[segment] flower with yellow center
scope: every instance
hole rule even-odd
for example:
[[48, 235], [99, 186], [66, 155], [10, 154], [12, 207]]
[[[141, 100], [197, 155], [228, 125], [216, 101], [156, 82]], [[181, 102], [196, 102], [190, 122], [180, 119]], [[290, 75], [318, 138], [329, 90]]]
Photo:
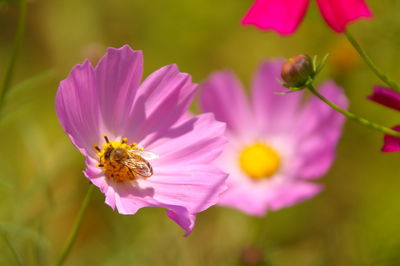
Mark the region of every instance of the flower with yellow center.
[[[276, 93], [288, 90], [276, 81], [280, 75], [283, 63], [277, 60], [263, 62], [254, 78], [252, 91], [249, 100], [239, 81], [231, 72], [225, 71], [213, 73], [207, 81], [203, 83], [200, 106], [203, 112], [209, 112], [214, 113], [216, 119], [227, 124], [227, 134], [228, 144], [224, 151], [217, 161], [217, 165], [230, 174], [227, 182], [228, 190], [221, 195], [219, 205], [232, 207], [251, 215], [263, 216], [269, 210], [275, 210], [292, 205], [312, 197], [321, 190], [321, 186], [310, 181], [310, 179], [321, 177], [327, 172], [334, 160], [336, 144], [340, 136], [344, 118], [315, 97], [310, 97], [308, 101], [303, 101], [301, 91], [283, 95]], [[345, 108], [347, 102], [342, 90], [332, 82], [327, 82], [318, 90], [326, 97], [341, 107]]]
[[[86, 168], [83, 174], [105, 195], [105, 203], [122, 214], [134, 214], [140, 209], [146, 207], [160, 207], [166, 209], [167, 216], [184, 229], [187, 236], [194, 227], [196, 214], [217, 203], [220, 195], [226, 189], [225, 182], [227, 175], [212, 163], [222, 151], [226, 141], [224, 137], [225, 124], [217, 121], [212, 114], [191, 115], [188, 110], [196, 91], [196, 85], [192, 83], [190, 75], [180, 72], [176, 65], [165, 66], [151, 74], [142, 81], [143, 63], [142, 51], [133, 51], [128, 45], [121, 48], [109, 48], [105, 56], [101, 58], [96, 67], [86, 60], [84, 64], [75, 66], [68, 77], [61, 82], [56, 97], [56, 109], [61, 125], [74, 144], [85, 157]], [[137, 143], [128, 143], [128, 139]]]

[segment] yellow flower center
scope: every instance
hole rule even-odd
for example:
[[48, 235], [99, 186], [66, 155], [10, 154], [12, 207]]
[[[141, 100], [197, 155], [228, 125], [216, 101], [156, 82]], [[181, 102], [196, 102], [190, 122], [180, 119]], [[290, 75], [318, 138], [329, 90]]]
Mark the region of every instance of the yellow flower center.
[[274, 149], [267, 145], [263, 143], [257, 143], [252, 145], [245, 147], [242, 151], [239, 157], [240, 166], [243, 171], [250, 177], [254, 179], [260, 179], [269, 177], [276, 173], [280, 166], [281, 161], [278, 153]]
[[143, 148], [137, 147], [137, 143], [127, 144], [127, 138], [123, 138], [122, 141], [109, 141], [108, 137], [104, 135], [106, 142], [101, 149], [96, 145], [93, 147], [97, 150], [97, 154], [99, 158], [99, 162], [98, 167], [102, 168], [103, 171], [107, 177], [115, 181], [119, 182], [133, 180], [137, 179], [139, 177], [150, 177], [153, 173], [150, 163], [143, 158]]

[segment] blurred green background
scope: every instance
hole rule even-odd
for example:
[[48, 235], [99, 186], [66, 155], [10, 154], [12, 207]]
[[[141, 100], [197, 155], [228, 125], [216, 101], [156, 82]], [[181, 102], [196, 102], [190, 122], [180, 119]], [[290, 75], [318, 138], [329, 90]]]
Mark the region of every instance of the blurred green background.
[[[251, 4], [252, 0], [155, 0], [151, 1], [125, 0], [52, 1], [48, 0], [30, 0], [28, 4], [28, 13], [25, 37], [17, 63], [11, 92], [8, 96], [0, 127], [0, 265], [18, 265], [9, 245], [15, 249], [24, 265], [42, 265], [53, 264], [60, 252], [88, 187], [88, 181], [83, 175], [84, 159], [62, 131], [54, 110], [54, 97], [60, 80], [66, 77], [73, 66], [88, 57], [95, 63], [108, 46], [119, 47], [125, 44], [144, 51], [146, 75], [166, 64], [177, 63], [182, 71], [192, 74], [194, 81], [201, 82], [213, 71], [226, 68], [234, 71], [248, 85], [257, 66], [264, 58], [287, 57], [300, 53], [323, 55], [330, 52], [329, 64], [319, 79], [333, 78], [346, 89], [353, 111], [390, 126], [400, 123], [400, 114], [365, 100], [373, 85], [381, 84], [364, 64], [342, 36], [334, 33], [325, 25], [313, 1], [304, 21], [295, 35], [283, 38], [273, 33], [241, 26], [239, 21]], [[164, 209], [144, 208], [133, 216], [121, 216], [103, 203], [105, 197], [96, 190], [77, 240], [66, 265], [262, 265], [287, 266], [400, 265], [400, 197], [399, 154], [380, 154], [382, 138], [380, 134], [348, 121], [338, 149], [337, 160], [328, 175], [319, 181], [325, 185], [325, 190], [317, 197], [293, 207], [270, 213], [264, 218], [249, 217], [236, 210], [214, 207], [198, 215], [197, 225], [189, 238], [182, 237], [183, 231], [165, 216]], [[399, 82], [400, 56], [400, 0], [374, 1], [369, 2], [375, 16], [372, 20], [358, 22], [349, 28], [380, 67]], [[5, 69], [11, 53], [18, 16], [18, 1], [0, 1], [0, 80], [4, 79]]]

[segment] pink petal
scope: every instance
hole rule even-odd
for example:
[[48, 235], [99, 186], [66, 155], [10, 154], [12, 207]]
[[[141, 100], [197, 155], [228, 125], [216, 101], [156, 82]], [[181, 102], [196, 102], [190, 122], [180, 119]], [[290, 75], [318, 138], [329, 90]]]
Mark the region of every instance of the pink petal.
[[85, 163], [87, 167], [84, 171], [85, 176], [95, 185], [100, 188], [101, 192], [104, 193], [107, 191], [108, 184], [106, 180], [103, 172], [101, 168], [97, 167], [98, 161], [88, 156], [87, 155], [85, 162]]
[[367, 18], [372, 17], [372, 14], [364, 0], [317, 0], [318, 5], [321, 12], [325, 20], [330, 27], [335, 31], [339, 33], [343, 33], [346, 29], [346, 27], [349, 23], [359, 19], [363, 17]]
[[308, 199], [321, 192], [322, 186], [310, 183], [291, 180], [289, 176], [278, 178], [257, 181], [245, 180], [239, 181], [240, 178], [236, 172], [234, 177], [232, 173], [228, 180], [228, 188], [221, 196], [221, 198], [218, 204], [224, 206], [233, 207], [249, 215], [264, 216], [268, 210], [277, 210], [282, 208], [291, 206], [295, 204]]
[[[335, 153], [336, 145], [340, 137], [345, 117], [341, 114], [335, 111], [314, 96], [308, 102], [301, 113], [298, 119], [295, 131], [298, 139], [298, 144], [296, 156], [299, 163], [299, 177], [308, 178], [316, 178], [325, 174], [332, 164], [335, 157]], [[347, 107], [347, 100], [342, 89], [332, 82], [326, 82], [321, 86], [320, 93], [330, 100], [343, 108]]]
[[115, 207], [115, 192], [114, 187], [115, 183], [108, 179], [107, 179], [103, 172], [100, 168], [96, 166], [98, 164], [97, 160], [94, 159], [88, 156], [86, 158], [86, 162], [85, 162], [87, 167], [84, 172], [84, 174], [94, 185], [98, 187], [103, 194], [105, 194], [106, 198], [105, 200], [106, 204], [110, 206], [113, 210]]
[[[396, 152], [400, 151], [400, 138], [385, 134], [384, 139], [384, 144], [382, 148], [382, 152]], [[393, 129], [400, 132], [400, 125], [399, 125], [392, 128]]]
[[282, 208], [291, 206], [295, 204], [313, 197], [321, 191], [322, 187], [319, 185], [306, 182], [291, 182], [287, 182], [280, 185], [273, 190], [273, 195], [268, 204], [271, 210], [277, 210]]
[[261, 133], [265, 133], [272, 134], [278, 132], [288, 132], [292, 126], [291, 122], [294, 118], [297, 112], [301, 98], [303, 92], [296, 92], [283, 95], [278, 95], [277, 93], [288, 90], [279, 84], [280, 73], [283, 62], [282, 60], [276, 60], [274, 61], [267, 61], [262, 64], [254, 78], [252, 98], [255, 116], [257, 123], [257, 127]]
[[183, 209], [171, 210], [167, 210], [167, 216], [175, 222], [185, 230], [186, 232], [184, 236], [186, 237], [190, 234], [193, 229], [195, 223], [196, 217], [197, 216], [189, 214], [186, 209], [181, 208]]
[[101, 140], [101, 135], [105, 133], [115, 135], [111, 137], [119, 136], [116, 132], [121, 132], [121, 128], [127, 124], [127, 113], [126, 109], [132, 105], [136, 90], [141, 78], [142, 72], [142, 55], [140, 51], [133, 51], [129, 46], [125, 46], [119, 49], [109, 48], [106, 55], [102, 58], [95, 70], [87, 60], [83, 65], [77, 65], [71, 72], [67, 79], [61, 82], [56, 97], [56, 112], [65, 131], [70, 137], [74, 144], [80, 149], [82, 153], [94, 156], [93, 144], [98, 144]]
[[372, 95], [368, 96], [369, 99], [373, 101], [393, 109], [400, 111], [400, 93], [399, 93], [388, 88], [378, 86], [374, 86], [374, 90]]
[[310, 0], [256, 0], [253, 5], [243, 19], [241, 24], [247, 25], [252, 24], [263, 30], [273, 30], [283, 35], [292, 34], [297, 28], [304, 16]]
[[174, 124], [186, 112], [195, 92], [196, 86], [191, 80], [191, 76], [185, 73], [180, 73], [176, 65], [170, 65], [161, 68], [148, 76], [138, 89], [136, 99], [129, 112], [129, 123], [126, 128], [124, 135], [133, 141], [138, 142], [142, 141], [146, 137], [153, 138], [157, 135], [162, 136], [162, 133]]
[[133, 122], [127, 120], [128, 116], [128, 110], [133, 102], [138, 87], [142, 77], [143, 67], [143, 57], [141, 51], [133, 51], [127, 44], [121, 48], [108, 48], [106, 55], [101, 59], [96, 68], [96, 84], [98, 97], [105, 128], [106, 128], [108, 133], [118, 137], [125, 125]]
[[98, 143], [101, 133], [98, 128], [101, 128], [101, 121], [99, 104], [97, 96], [97, 92], [95, 84], [95, 75], [94, 70], [90, 62], [85, 61], [84, 64], [75, 66], [68, 77], [60, 83], [56, 96], [56, 109], [57, 115], [64, 130], [70, 137], [73, 142], [84, 155], [94, 153], [93, 145]]
[[191, 214], [194, 214], [202, 211], [217, 203], [219, 196], [226, 188], [224, 184], [227, 177], [227, 174], [215, 167], [204, 164], [198, 165], [188, 164], [186, 165], [181, 165], [178, 167], [169, 166], [164, 168], [160, 167], [152, 178], [145, 180], [146, 185], [154, 189], [153, 199], [160, 203], [185, 207]]
[[114, 182], [113, 186], [115, 193], [114, 198], [115, 196], [115, 204], [117, 209], [120, 214], [134, 214], [140, 209], [144, 207], [156, 207], [158, 206], [157, 202], [152, 199], [154, 193], [154, 189], [149, 187], [142, 187], [135, 182], [129, 182]]
[[116, 202], [116, 193], [113, 186], [109, 186], [105, 194], [106, 198], [105, 199], [105, 203], [110, 206], [113, 210], [115, 210]]
[[249, 215], [259, 216], [263, 216], [266, 214], [268, 207], [268, 202], [271, 196], [271, 194], [267, 186], [263, 185], [258, 186], [255, 184], [242, 183], [237, 180], [230, 180], [237, 177], [230, 173], [228, 181], [228, 189], [222, 194], [220, 199], [218, 205], [235, 208]]
[[167, 130], [153, 142], [148, 138], [145, 139], [149, 141], [146, 141], [140, 144], [146, 147], [153, 152], [160, 155], [160, 157], [153, 161], [155, 167], [158, 165], [172, 165], [175, 167], [182, 164], [207, 163], [211, 162], [221, 153], [226, 142], [224, 137], [225, 127], [225, 123], [217, 122], [212, 114], [203, 114], [195, 117], [189, 117]]
[[[114, 183], [115, 194], [114, 195], [116, 208], [120, 214], [135, 214], [140, 209], [144, 207], [157, 207], [166, 208], [168, 216], [186, 231], [185, 236], [188, 236], [194, 227], [195, 219], [195, 214], [190, 212], [185, 206], [173, 204], [157, 201], [156, 196], [160, 193], [157, 188], [142, 186], [139, 181], [138, 183], [129, 182]], [[176, 187], [174, 186], [168, 193], [172, 193]], [[177, 193], [179, 194], [179, 188]], [[192, 199], [188, 200], [192, 202]]]
[[228, 130], [238, 133], [243, 131], [250, 126], [251, 117], [248, 104], [244, 90], [241, 84], [237, 79], [234, 74], [228, 71], [214, 72], [201, 86], [201, 94], [200, 105], [203, 112], [212, 112], [218, 121], [226, 122]]

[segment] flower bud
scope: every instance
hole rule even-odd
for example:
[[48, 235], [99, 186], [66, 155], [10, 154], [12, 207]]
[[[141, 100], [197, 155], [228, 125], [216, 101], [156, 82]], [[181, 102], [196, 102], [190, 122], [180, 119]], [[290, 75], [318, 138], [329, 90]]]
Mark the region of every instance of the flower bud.
[[301, 87], [305, 86], [310, 77], [312, 78], [314, 71], [313, 64], [311, 59], [308, 55], [304, 54], [300, 54], [291, 58], [283, 64], [281, 72], [281, 76], [286, 86], [291, 87]]

